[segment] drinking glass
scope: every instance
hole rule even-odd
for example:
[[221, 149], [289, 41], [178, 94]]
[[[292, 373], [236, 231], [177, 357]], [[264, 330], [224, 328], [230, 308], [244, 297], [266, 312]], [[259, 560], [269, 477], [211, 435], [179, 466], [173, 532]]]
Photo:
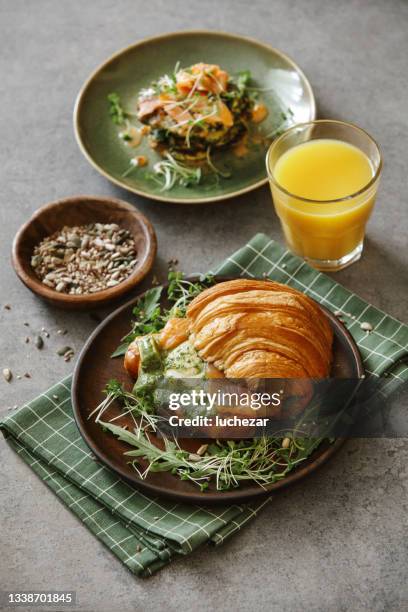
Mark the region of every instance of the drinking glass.
[[[311, 265], [320, 270], [333, 271], [340, 270], [361, 258], [366, 224], [372, 211], [379, 183], [382, 166], [382, 158], [378, 145], [370, 135], [362, 129], [352, 124], [333, 120], [319, 120], [293, 126], [286, 131], [272, 143], [267, 154], [266, 163], [275, 210], [280, 220], [285, 239], [291, 251], [303, 258]], [[287, 190], [278, 182], [274, 174], [275, 167], [281, 156], [295, 146], [317, 139], [338, 140], [352, 145], [360, 150], [368, 159], [372, 168], [372, 178], [360, 189], [343, 197], [326, 200], [307, 199]]]

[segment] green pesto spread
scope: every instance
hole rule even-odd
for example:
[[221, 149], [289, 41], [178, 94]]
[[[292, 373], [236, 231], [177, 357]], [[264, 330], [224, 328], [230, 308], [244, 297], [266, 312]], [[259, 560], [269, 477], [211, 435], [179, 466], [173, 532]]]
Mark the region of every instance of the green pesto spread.
[[185, 341], [175, 348], [169, 351], [160, 351], [157, 343], [152, 335], [143, 338], [138, 342], [138, 346], [141, 360], [138, 378], [134, 387], [134, 391], [144, 391], [153, 390], [158, 379], [163, 378], [169, 378], [173, 379], [182, 378], [205, 378], [205, 362], [201, 359], [189, 340]]

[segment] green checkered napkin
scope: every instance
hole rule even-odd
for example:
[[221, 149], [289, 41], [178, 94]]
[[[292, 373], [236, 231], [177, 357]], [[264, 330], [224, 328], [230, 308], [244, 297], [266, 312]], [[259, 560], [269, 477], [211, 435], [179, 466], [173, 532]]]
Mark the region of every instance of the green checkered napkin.
[[[21, 457], [58, 496], [111, 551], [133, 572], [141, 576], [150, 575], [179, 555], [188, 554], [204, 543], [220, 544], [254, 516], [266, 502], [249, 505], [236, 505], [215, 509], [174, 503], [150, 497], [128, 485], [113, 472], [96, 461], [82, 439], [74, 422], [70, 398], [70, 376], [16, 412], [10, 413], [0, 422], [10, 444]], [[371, 375], [389, 375], [389, 386], [408, 379], [408, 367], [404, 361], [408, 353], [408, 327], [370, 305], [323, 274], [312, 269], [301, 260], [264, 235], [258, 234], [251, 241], [222, 264], [215, 272], [229, 276], [240, 275], [259, 277], [266, 276], [299, 289], [334, 311], [340, 311], [362, 354], [366, 370]], [[374, 329], [369, 335], [359, 327], [362, 321], [370, 322]]]

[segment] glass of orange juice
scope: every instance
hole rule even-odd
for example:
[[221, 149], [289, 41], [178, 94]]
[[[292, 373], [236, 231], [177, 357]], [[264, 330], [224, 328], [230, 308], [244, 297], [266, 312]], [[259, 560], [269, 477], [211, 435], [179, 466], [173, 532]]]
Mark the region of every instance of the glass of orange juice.
[[315, 268], [328, 271], [336, 271], [358, 260], [361, 256], [366, 225], [374, 205], [382, 166], [382, 159], [378, 145], [365, 131], [352, 124], [333, 120], [319, 120], [294, 126], [286, 131], [272, 143], [267, 155], [266, 163], [274, 204], [289, 248]]

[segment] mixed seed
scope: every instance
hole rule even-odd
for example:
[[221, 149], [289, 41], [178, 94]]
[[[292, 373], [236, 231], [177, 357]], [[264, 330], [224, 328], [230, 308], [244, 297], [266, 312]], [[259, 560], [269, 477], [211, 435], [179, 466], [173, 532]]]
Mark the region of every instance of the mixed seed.
[[71, 227], [66, 226], [61, 230], [44, 239], [40, 244], [35, 247], [31, 260], [31, 264], [38, 278], [47, 286], [59, 292], [74, 295], [80, 295], [92, 293], [116, 286], [130, 276], [137, 263], [137, 254], [135, 241], [129, 231], [121, 228], [115, 223], [107, 224], [96, 223], [88, 225]]
[[3, 371], [3, 376], [6, 382], [10, 382], [12, 378], [12, 373], [10, 369], [8, 368], [4, 368]]
[[[37, 332], [35, 335], [22, 337], [22, 341], [26, 344], [30, 344], [38, 350], [46, 348], [47, 344], [45, 338], [50, 338], [51, 334], [45, 327], [41, 327], [41, 331]], [[31, 372], [27, 371], [19, 373], [12, 371], [8, 366], [1, 369], [3, 378], [6, 383], [11, 383], [14, 381], [21, 381], [25, 379], [31, 379], [33, 375]], [[75, 355], [74, 349], [70, 346], [65, 345], [59, 348], [55, 353], [59, 356], [66, 362], [70, 362]], [[60, 328], [53, 332], [60, 338], [69, 334], [68, 329]], [[2, 307], [8, 311], [12, 308], [10, 304], [7, 304]], [[29, 322], [24, 322], [23, 324], [27, 329], [27, 327], [31, 328]], [[12, 410], [17, 408], [17, 406], [8, 407], [8, 410]], [[58, 396], [53, 395], [53, 399], [58, 399]], [[98, 317], [98, 321], [102, 320]]]

